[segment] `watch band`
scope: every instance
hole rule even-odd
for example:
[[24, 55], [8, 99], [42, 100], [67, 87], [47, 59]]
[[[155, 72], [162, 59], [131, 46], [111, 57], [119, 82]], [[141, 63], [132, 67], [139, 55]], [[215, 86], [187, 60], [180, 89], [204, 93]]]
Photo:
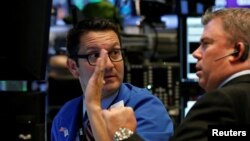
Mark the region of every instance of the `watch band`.
[[123, 127], [119, 128], [115, 133], [114, 136], [113, 141], [121, 141], [128, 138], [134, 134], [134, 132], [127, 128], [124, 128]]

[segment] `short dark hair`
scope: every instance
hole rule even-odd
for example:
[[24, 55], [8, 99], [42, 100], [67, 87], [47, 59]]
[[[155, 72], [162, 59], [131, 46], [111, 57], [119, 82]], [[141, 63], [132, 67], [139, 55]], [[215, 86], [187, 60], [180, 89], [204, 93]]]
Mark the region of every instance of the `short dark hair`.
[[85, 19], [77, 23], [73, 28], [69, 30], [67, 37], [66, 44], [68, 55], [68, 56], [76, 61], [77, 61], [76, 56], [79, 50], [79, 47], [80, 37], [84, 34], [90, 31], [104, 31], [111, 30], [115, 32], [119, 40], [119, 41], [121, 45], [121, 39], [119, 31], [119, 25], [116, 25], [112, 20], [108, 19], [97, 18], [94, 18], [90, 19]]

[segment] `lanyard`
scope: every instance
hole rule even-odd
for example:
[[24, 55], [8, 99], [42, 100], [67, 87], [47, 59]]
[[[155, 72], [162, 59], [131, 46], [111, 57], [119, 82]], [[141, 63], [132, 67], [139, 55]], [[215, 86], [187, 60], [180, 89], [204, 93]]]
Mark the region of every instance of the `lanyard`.
[[77, 127], [79, 134], [79, 140], [82, 141], [87, 141], [85, 134], [83, 123], [83, 119], [82, 114], [83, 116], [82, 112], [83, 114], [83, 103], [81, 99], [80, 107], [78, 113]]

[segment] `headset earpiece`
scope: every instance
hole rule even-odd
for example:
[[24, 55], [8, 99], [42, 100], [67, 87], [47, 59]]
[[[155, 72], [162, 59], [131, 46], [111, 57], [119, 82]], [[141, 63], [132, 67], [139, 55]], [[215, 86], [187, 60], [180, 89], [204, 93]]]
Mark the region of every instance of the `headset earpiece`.
[[[238, 56], [241, 50], [241, 48], [240, 44], [236, 44], [235, 47], [234, 51], [231, 53], [218, 58], [213, 61], [217, 61], [220, 60], [224, 58], [232, 55], [236, 57]], [[244, 45], [243, 52], [240, 58], [241, 61], [245, 61], [248, 57], [249, 52], [249, 48], [248, 44], [242, 44]]]
[[[248, 57], [249, 47], [249, 45], [244, 43], [243, 46], [244, 44], [243, 52], [240, 58], [241, 61], [245, 61]], [[238, 57], [237, 56], [239, 55], [240, 49], [240, 44], [238, 44], [235, 46], [235, 50], [234, 53], [235, 51], [234, 56]]]
[[237, 48], [235, 48], [233, 52], [230, 54], [232, 55], [236, 57], [237, 57], [239, 53], [239, 49]]

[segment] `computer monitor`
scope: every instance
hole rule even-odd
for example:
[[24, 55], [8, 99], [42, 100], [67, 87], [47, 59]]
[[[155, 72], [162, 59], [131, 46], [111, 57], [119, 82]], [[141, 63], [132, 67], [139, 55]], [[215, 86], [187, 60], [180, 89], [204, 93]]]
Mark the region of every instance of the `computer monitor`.
[[174, 2], [171, 0], [140, 0], [138, 6], [137, 14], [141, 16], [144, 16], [144, 22], [149, 23], [160, 23], [162, 22], [161, 19], [162, 16], [168, 14], [173, 14], [174, 12]]
[[202, 32], [203, 32], [203, 27], [201, 23], [201, 17], [200, 15], [196, 16], [197, 15], [193, 16], [188, 15], [186, 16], [181, 16], [179, 19], [178, 39], [179, 45], [181, 69], [180, 70], [180, 81], [184, 83], [188, 82], [192, 82], [196, 83], [198, 81], [198, 77], [196, 75], [195, 65], [197, 60], [192, 56], [192, 52], [197, 48], [198, 48]]
[[249, 8], [250, 8], [250, 1], [248, 0], [227, 0], [226, 3], [226, 7], [230, 8], [234, 7]]
[[3, 35], [1, 39], [0, 60], [1, 71], [0, 76], [0, 80], [41, 80], [45, 79], [46, 69], [46, 64], [48, 51], [49, 31], [50, 22], [51, 4], [51, 0], [13, 0], [11, 1], [6, 1], [6, 3], [2, 5], [1, 12], [2, 15], [1, 20], [1, 26], [2, 30], [1, 34]]

